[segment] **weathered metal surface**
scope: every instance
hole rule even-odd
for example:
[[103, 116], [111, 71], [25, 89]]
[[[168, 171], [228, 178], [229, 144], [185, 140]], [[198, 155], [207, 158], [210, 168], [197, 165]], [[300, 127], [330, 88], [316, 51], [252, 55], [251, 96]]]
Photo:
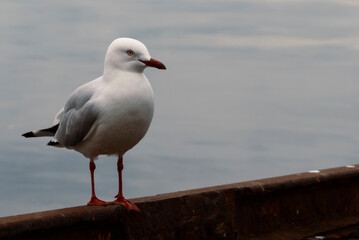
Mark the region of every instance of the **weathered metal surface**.
[[322, 239], [327, 240], [359, 240], [359, 224], [355, 224], [347, 227], [337, 229], [322, 233], [318, 233], [312, 236], [308, 237], [302, 240], [318, 240]]
[[[323, 170], [318, 173], [305, 173], [199, 189], [134, 199], [133, 200], [141, 209], [143, 213], [127, 212], [120, 206], [92, 207], [85, 206], [0, 218], [0, 239], [97, 239], [101, 240], [120, 239], [270, 239], [280, 240], [285, 239], [316, 239], [316, 234], [323, 233], [332, 234], [349, 227], [359, 225], [359, 165], [352, 167], [346, 167]], [[357, 228], [353, 228], [350, 234], [354, 234]], [[343, 230], [342, 236], [349, 233]]]

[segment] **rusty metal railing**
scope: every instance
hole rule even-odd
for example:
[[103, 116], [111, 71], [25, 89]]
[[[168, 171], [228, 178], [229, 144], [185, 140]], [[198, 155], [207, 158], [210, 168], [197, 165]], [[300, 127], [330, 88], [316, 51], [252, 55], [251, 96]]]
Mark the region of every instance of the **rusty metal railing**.
[[199, 189], [172, 193], [155, 196], [133, 199], [143, 212], [127, 212], [120, 206], [93, 207], [83, 206], [29, 214], [0, 218], [0, 239], [67, 239], [97, 239], [101, 240], [120, 239], [273, 239], [277, 240], [286, 239], [309, 239], [317, 234], [359, 225], [359, 165], [343, 167], [323, 170], [319, 172], [310, 172]]

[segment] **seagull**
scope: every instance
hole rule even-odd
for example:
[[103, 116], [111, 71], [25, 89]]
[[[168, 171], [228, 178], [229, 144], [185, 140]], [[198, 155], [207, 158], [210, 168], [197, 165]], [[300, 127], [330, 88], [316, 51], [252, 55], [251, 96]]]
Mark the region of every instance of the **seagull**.
[[[137, 40], [129, 38], [118, 38], [113, 41], [108, 48], [105, 58], [103, 75], [79, 87], [72, 93], [64, 107], [58, 112], [51, 127], [22, 134], [25, 138], [50, 136], [54, 138], [48, 142], [48, 146], [61, 147], [74, 150], [82, 154], [89, 159], [89, 166], [91, 178], [91, 186], [92, 194], [87, 206], [115, 204], [122, 205], [128, 210], [141, 211], [134, 203], [124, 198], [122, 188], [123, 155], [137, 144], [145, 135], [150, 125], [153, 115], [154, 108], [153, 91], [149, 81], [144, 74], [145, 68], [152, 67], [165, 70], [165, 65], [159, 61], [152, 58], [144, 44]], [[113, 202], [108, 202], [98, 199], [95, 194], [94, 173], [96, 167], [95, 161], [99, 155], [114, 155], [118, 157], [117, 166], [119, 186], [118, 193]]]

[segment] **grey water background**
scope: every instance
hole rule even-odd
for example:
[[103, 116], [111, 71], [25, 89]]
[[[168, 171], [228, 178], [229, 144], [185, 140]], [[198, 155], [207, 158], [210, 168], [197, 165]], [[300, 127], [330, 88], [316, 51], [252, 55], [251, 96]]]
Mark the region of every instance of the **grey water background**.
[[[149, 132], [139, 144], [125, 155], [124, 195], [131, 198], [294, 173], [358, 163], [359, 153], [359, 5], [357, 1], [343, 0], [302, 0], [184, 1], [86, 1], [5, 0], [0, 3], [0, 216], [4, 216], [86, 204], [90, 197], [90, 178], [87, 159], [73, 151], [44, 146], [48, 139], [23, 139], [20, 134], [29, 130], [50, 126], [55, 115], [75, 88], [101, 75], [105, 52], [111, 41], [118, 37], [133, 37], [145, 43], [153, 57], [165, 63], [168, 70], [147, 69], [146, 74], [152, 84], [155, 94], [155, 115]], [[95, 174], [96, 190], [100, 198], [111, 200], [117, 192], [116, 157], [99, 157]]]

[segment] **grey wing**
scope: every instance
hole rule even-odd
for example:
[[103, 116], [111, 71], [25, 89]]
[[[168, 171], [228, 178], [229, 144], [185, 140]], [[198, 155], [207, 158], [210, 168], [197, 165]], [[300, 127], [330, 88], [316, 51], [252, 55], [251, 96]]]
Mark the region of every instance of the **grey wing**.
[[59, 123], [61, 120], [63, 116], [64, 112], [64, 108], [61, 108], [57, 114], [56, 115], [53, 122], [53, 125], [59, 124]]
[[76, 145], [82, 141], [87, 135], [93, 126], [98, 117], [98, 113], [96, 105], [94, 101], [90, 101], [94, 93], [94, 89], [92, 85], [86, 84], [79, 88], [72, 94], [65, 107], [63, 112], [60, 113], [56, 116], [60, 118], [59, 121], [59, 127], [56, 133], [55, 137], [60, 144], [71, 147]]

